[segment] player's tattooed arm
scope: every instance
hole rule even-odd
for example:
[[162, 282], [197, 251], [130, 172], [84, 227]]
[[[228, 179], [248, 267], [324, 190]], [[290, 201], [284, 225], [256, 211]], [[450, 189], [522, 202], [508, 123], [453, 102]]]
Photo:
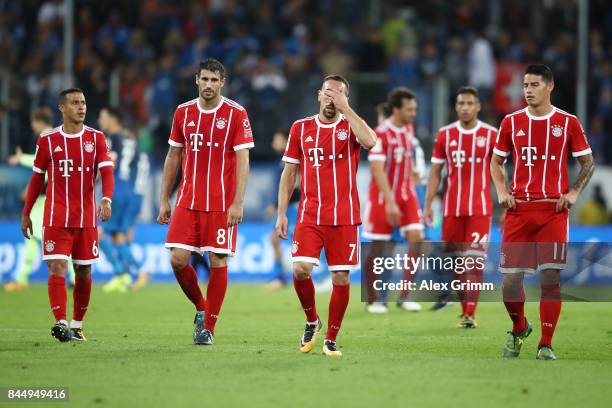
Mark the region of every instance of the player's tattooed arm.
[[281, 239], [287, 239], [288, 235], [288, 222], [286, 212], [290, 199], [294, 189], [295, 183], [300, 165], [286, 162], [282, 173], [279, 185], [277, 219], [275, 227], [276, 232]]
[[580, 194], [594, 173], [595, 167], [594, 160], [592, 154], [588, 154], [582, 156], [576, 157], [581, 167], [580, 171], [571, 189], [565, 194], [560, 197], [557, 201], [556, 209], [559, 211], [571, 208], [575, 203], [579, 194]]
[[169, 221], [171, 213], [171, 207], [169, 201], [170, 193], [175, 182], [181, 158], [182, 148], [178, 147], [170, 146], [164, 163], [160, 197], [160, 210], [156, 221], [161, 224], [167, 224]]

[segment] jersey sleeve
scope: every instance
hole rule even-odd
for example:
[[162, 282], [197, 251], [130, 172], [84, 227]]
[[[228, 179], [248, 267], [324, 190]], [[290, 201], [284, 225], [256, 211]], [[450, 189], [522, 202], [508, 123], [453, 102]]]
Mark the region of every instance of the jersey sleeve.
[[578, 157], [592, 153], [592, 151], [583, 128], [578, 118], [572, 116], [569, 120], [568, 128], [568, 132], [570, 147], [571, 152], [573, 157]]
[[254, 143], [253, 134], [251, 126], [246, 110], [240, 110], [237, 115], [234, 130], [233, 148], [235, 152], [236, 151], [244, 149], [250, 149], [254, 147]]
[[47, 139], [43, 137], [39, 137], [37, 141], [36, 149], [32, 168], [34, 172], [41, 174], [45, 174], [50, 161], [49, 146]]
[[377, 130], [375, 131], [377, 138], [376, 144], [368, 152], [368, 161], [386, 161], [386, 154], [385, 154], [387, 147], [387, 141], [385, 136], [385, 132]]
[[288, 163], [299, 164], [302, 153], [300, 140], [301, 138], [303, 123], [301, 124], [294, 123], [290, 130], [286, 148], [283, 156], [282, 160]]
[[446, 161], [445, 140], [446, 136], [446, 132], [439, 131], [437, 135], [434, 145], [432, 153], [431, 164], [444, 164]]
[[98, 169], [108, 166], [113, 166], [113, 162], [110, 156], [110, 147], [107, 142], [106, 137], [103, 133], [96, 133], [96, 153], [95, 162]]
[[508, 157], [512, 150], [512, 127], [510, 122], [511, 120], [507, 115], [503, 120], [500, 126], [496, 139], [493, 151], [497, 155], [503, 157]]
[[173, 118], [171, 130], [168, 142], [169, 146], [184, 148], [184, 142], [185, 138], [182, 131], [182, 125], [185, 120], [185, 114], [184, 110], [176, 109]]

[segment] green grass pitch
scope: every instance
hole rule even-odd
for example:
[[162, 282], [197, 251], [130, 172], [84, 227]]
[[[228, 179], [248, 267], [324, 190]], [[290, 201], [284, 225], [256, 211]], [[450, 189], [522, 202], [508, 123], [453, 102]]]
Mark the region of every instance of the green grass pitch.
[[[524, 407], [528, 406], [581, 407], [609, 406], [612, 396], [612, 309], [609, 303], [565, 303], [555, 339], [555, 350], [559, 360], [550, 362], [534, 360], [539, 332], [538, 303], [527, 303], [526, 311], [535, 329], [517, 360], [501, 360], [500, 353], [510, 325], [502, 303], [481, 303], [478, 310], [478, 330], [455, 329], [458, 306], [438, 313], [426, 312], [412, 314], [392, 308], [388, 315], [368, 315], [359, 301], [359, 288], [354, 285], [351, 302], [338, 342], [344, 354], [339, 360], [321, 355], [322, 335], [311, 355], [301, 355], [297, 346], [305, 322], [292, 288], [270, 293], [256, 285], [230, 285], [218, 325], [214, 347], [194, 346], [191, 342], [193, 308], [176, 285], [153, 284], [134, 294], [105, 294], [95, 285], [84, 329], [89, 341], [83, 344], [59, 343], [49, 335], [52, 319], [48, 306], [46, 286], [37, 284], [28, 292], [0, 294], [0, 386], [69, 387], [70, 402], [58, 404], [9, 404], [14, 406], [143, 407], [287, 407], [292, 406], [349, 407], [462, 407]], [[320, 316], [326, 321], [329, 294], [317, 295]]]

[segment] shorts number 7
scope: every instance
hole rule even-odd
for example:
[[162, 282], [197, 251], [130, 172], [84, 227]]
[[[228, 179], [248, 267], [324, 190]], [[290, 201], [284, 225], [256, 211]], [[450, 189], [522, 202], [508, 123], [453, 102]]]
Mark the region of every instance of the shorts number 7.
[[357, 245], [358, 244], [352, 243], [348, 245], [350, 246], [351, 252], [349, 257], [349, 261], [352, 261], [355, 254], [356, 249]]

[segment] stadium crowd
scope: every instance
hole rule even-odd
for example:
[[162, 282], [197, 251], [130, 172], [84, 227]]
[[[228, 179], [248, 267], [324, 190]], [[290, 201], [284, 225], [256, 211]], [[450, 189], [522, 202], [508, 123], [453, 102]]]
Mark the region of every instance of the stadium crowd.
[[[360, 72], [365, 79], [383, 73], [382, 92], [400, 84], [415, 89], [419, 98], [419, 134], [428, 147], [433, 139], [432, 104], [435, 78], [447, 78], [451, 95], [462, 84], [477, 86], [485, 103], [481, 117], [496, 125], [504, 115], [490, 103], [496, 85], [496, 62], [543, 62], [552, 66], [556, 79], [555, 104], [569, 111], [575, 111], [576, 4], [565, 1], [528, 1], [476, 0], [415, 2], [409, 6], [397, 1], [326, 0], [252, 1], [220, 0], [183, 1], [149, 0], [122, 2], [113, 0], [104, 2], [76, 1], [75, 17], [74, 84], [84, 89], [88, 105], [87, 123], [96, 127], [99, 110], [116, 97], [130, 128], [139, 135], [140, 147], [159, 158], [164, 154], [174, 107], [179, 103], [193, 98], [193, 80], [198, 62], [206, 57], [219, 58], [232, 74], [224, 93], [248, 108], [259, 143], [253, 153], [255, 159], [273, 159], [269, 143], [276, 128], [288, 127], [291, 119], [312, 111], [311, 98], [303, 97], [316, 88], [320, 74], [333, 72], [349, 76]], [[43, 105], [55, 107], [57, 93], [66, 86], [62, 45], [65, 8], [62, 0], [34, 0], [26, 1], [0, 1], [0, 72], [5, 73], [0, 80], [8, 82], [9, 97], [0, 107], [0, 118], [10, 114], [10, 146], [32, 151], [34, 143], [28, 126], [30, 109]], [[590, 1], [590, 29], [589, 37], [588, 132], [597, 163], [612, 164], [612, 142], [604, 136], [612, 130], [612, 11], [605, 0]], [[373, 124], [377, 100], [361, 100], [360, 105]]]

